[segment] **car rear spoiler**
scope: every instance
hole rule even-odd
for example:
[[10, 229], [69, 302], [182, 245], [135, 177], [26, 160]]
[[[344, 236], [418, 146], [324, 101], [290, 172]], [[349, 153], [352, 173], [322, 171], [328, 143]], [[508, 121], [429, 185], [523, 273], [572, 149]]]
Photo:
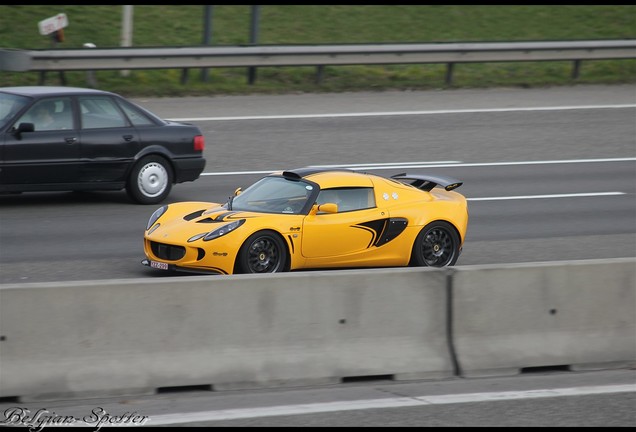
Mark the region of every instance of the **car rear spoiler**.
[[425, 191], [431, 191], [436, 185], [442, 186], [445, 190], [450, 191], [459, 187], [463, 184], [463, 182], [450, 177], [422, 174], [411, 174], [401, 173], [390, 177], [393, 179], [398, 180], [411, 185]]

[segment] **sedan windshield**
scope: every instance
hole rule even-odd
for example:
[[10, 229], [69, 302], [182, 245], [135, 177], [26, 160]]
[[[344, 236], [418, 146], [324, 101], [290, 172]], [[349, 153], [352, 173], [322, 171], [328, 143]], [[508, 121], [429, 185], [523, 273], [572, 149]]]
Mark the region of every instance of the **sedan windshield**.
[[30, 100], [29, 98], [22, 96], [6, 93], [0, 92], [0, 129], [4, 128], [9, 121], [13, 118], [15, 114], [23, 108]]
[[311, 197], [314, 186], [304, 181], [295, 179], [289, 179], [282, 177], [276, 177], [272, 176], [261, 179], [233, 198], [231, 202], [231, 210], [236, 211], [248, 211], [270, 213], [299, 214], [304, 209], [309, 197]]

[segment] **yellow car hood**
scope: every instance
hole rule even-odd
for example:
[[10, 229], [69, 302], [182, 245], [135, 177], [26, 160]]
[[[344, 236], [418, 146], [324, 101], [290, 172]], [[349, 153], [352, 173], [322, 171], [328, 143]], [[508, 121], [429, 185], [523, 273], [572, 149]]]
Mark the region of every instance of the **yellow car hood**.
[[[158, 220], [159, 227], [153, 229], [154, 225], [147, 231], [147, 237], [161, 241], [174, 242], [186, 241], [193, 236], [211, 231], [233, 221], [244, 219], [248, 222], [258, 220], [280, 218], [280, 214], [274, 214], [243, 211], [232, 211], [218, 203], [200, 202], [185, 202], [181, 203], [170, 204], [166, 212]], [[263, 225], [267, 225], [267, 221], [263, 221]]]

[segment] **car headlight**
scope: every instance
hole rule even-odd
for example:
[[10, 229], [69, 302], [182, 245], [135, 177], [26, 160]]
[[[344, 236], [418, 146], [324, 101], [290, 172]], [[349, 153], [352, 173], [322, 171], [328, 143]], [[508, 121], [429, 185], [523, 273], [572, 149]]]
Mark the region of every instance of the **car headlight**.
[[154, 211], [149, 220], [147, 225], [146, 230], [150, 229], [157, 221], [166, 211], [168, 207], [167, 205], [161, 207]]
[[225, 235], [241, 226], [245, 221], [245, 219], [240, 219], [224, 225], [212, 231], [206, 233], [198, 234], [188, 239], [188, 242], [192, 242], [201, 239], [204, 241], [209, 241], [220, 237]]

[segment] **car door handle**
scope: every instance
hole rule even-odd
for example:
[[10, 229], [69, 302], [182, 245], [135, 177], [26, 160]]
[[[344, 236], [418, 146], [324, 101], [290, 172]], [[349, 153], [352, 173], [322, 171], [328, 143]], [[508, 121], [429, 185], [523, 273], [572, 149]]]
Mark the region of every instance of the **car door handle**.
[[76, 142], [77, 140], [77, 138], [75, 137], [67, 137], [66, 139], [65, 137], [65, 141], [69, 144], [72, 144]]
[[130, 141], [134, 138], [133, 135], [123, 135], [124, 140], [126, 141]]

